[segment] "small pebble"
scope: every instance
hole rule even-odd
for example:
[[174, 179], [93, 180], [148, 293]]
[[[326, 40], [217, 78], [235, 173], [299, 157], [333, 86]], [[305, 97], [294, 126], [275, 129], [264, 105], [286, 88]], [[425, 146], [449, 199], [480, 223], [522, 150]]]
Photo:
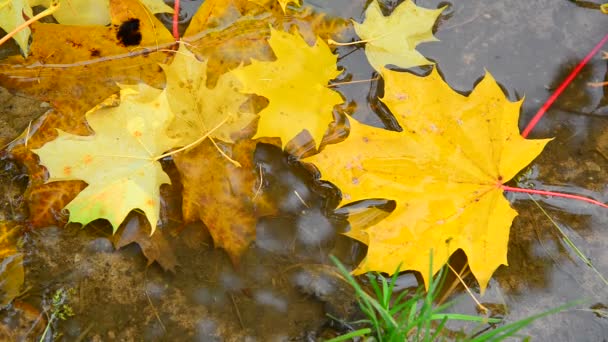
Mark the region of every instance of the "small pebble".
[[92, 252], [95, 252], [110, 253], [114, 251], [114, 248], [111, 241], [109, 239], [105, 238], [98, 238], [89, 242], [87, 249], [88, 250]]

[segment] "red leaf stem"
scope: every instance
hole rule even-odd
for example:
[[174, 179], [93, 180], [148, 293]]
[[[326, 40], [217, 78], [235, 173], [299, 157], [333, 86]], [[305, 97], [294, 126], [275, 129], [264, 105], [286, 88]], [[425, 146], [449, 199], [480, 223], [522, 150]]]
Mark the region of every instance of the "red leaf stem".
[[172, 20], [173, 28], [173, 35], [176, 41], [178, 41], [180, 37], [179, 36], [179, 31], [178, 27], [179, 23], [180, 1], [180, 0], [174, 0], [174, 5], [173, 22]]
[[550, 191], [530, 189], [512, 187], [504, 185], [500, 185], [500, 188], [506, 191], [524, 193], [542, 195], [550, 196], [559, 197], [577, 200], [587, 202], [608, 209], [608, 205], [598, 201], [582, 196], [564, 193]]
[[589, 53], [575, 68], [568, 76], [560, 85], [556, 90], [543, 105], [538, 111], [529, 123], [524, 130], [521, 135], [526, 138], [542, 117], [549, 108], [561, 94], [580, 72], [582, 69], [588, 62], [602, 47], [608, 40], [608, 33], [603, 38]]

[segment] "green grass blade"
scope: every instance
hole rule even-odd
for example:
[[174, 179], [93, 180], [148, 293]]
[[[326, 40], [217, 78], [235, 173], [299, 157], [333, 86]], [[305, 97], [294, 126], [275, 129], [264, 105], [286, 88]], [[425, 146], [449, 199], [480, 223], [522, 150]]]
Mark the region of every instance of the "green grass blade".
[[352, 339], [356, 337], [364, 336], [369, 334], [373, 331], [369, 328], [363, 328], [365, 329], [361, 329], [339, 336], [325, 341], [328, 342], [339, 342], [348, 340]]
[[469, 340], [469, 342], [477, 342], [486, 341], [493, 340], [491, 341], [501, 340], [511, 336], [523, 328], [529, 325], [534, 321], [538, 319], [549, 315], [554, 314], [579, 304], [584, 301], [574, 301], [576, 302], [568, 303], [563, 305], [547, 311], [537, 314], [492, 330], [488, 331]]
[[489, 323], [494, 324], [502, 322], [502, 320], [497, 318], [491, 318], [480, 316], [469, 315], [465, 314], [451, 313], [436, 313], [431, 316], [430, 320], [440, 320], [446, 318], [450, 320], [466, 321], [471, 322]]

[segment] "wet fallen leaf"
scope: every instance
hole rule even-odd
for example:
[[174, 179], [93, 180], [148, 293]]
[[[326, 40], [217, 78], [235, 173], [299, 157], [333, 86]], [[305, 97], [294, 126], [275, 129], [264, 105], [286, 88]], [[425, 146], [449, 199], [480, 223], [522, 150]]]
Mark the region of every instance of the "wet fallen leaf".
[[270, 104], [259, 113], [260, 117], [256, 137], [279, 137], [284, 147], [292, 139], [303, 131], [307, 131], [312, 137], [318, 147], [329, 125], [333, 120], [332, 110], [334, 106], [343, 102], [341, 95], [327, 87], [329, 81], [341, 74], [336, 68], [337, 56], [333, 54], [325, 43], [321, 40], [317, 40], [316, 46], [309, 46], [296, 30], [293, 34], [272, 29], [269, 42], [276, 57], [275, 61], [270, 62], [254, 61], [248, 66], [237, 68], [232, 72], [242, 83], [241, 92], [246, 93], [253, 93], [268, 98]]
[[101, 218], [108, 219], [115, 231], [131, 210], [138, 209], [145, 213], [154, 230], [158, 221], [159, 213], [159, 188], [162, 183], [170, 183], [169, 177], [162, 169], [158, 160], [160, 155], [175, 146], [175, 140], [168, 137], [165, 132], [169, 123], [173, 118], [164, 91], [141, 84], [139, 88], [126, 88], [121, 91], [121, 102], [119, 106], [100, 108], [87, 113], [87, 122], [95, 133], [90, 136], [79, 136], [59, 131], [58, 138], [33, 151], [40, 157], [40, 163], [48, 169], [50, 174], [49, 182], [69, 180], [83, 180], [89, 185], [65, 207], [70, 213], [70, 222], [78, 222], [85, 225], [94, 220]]
[[[65, 0], [60, 2], [60, 7], [52, 13], [54, 17], [60, 24], [73, 25], [99, 25], [104, 26], [111, 23], [110, 12], [110, 0], [97, 1], [83, 0]], [[7, 0], [0, 3], [0, 28], [7, 32], [11, 32], [19, 26], [25, 23], [29, 18], [33, 17], [32, 7], [39, 6], [50, 7], [52, 2], [57, 2], [57, 0]], [[163, 0], [140, 0], [142, 5], [146, 7], [152, 13], [173, 13], [172, 8], [166, 5]], [[19, 46], [22, 52], [26, 57], [29, 53], [29, 41], [31, 33], [30, 28], [26, 27], [13, 37]], [[41, 38], [35, 35], [36, 40]]]
[[335, 39], [340, 39], [342, 33], [346, 31], [350, 26], [349, 22], [340, 18], [330, 17], [307, 6], [293, 9], [287, 17], [278, 6], [260, 6], [249, 0], [207, 0], [201, 6], [193, 18], [184, 35], [184, 40], [191, 44], [189, 48], [198, 56], [208, 60], [208, 83], [214, 84], [219, 76], [243, 64], [249, 64], [252, 59], [262, 61], [271, 61], [274, 57], [268, 42], [270, 35], [270, 28], [289, 30], [295, 26], [310, 45], [314, 44], [318, 36], [324, 39], [331, 37]]
[[34, 121], [26, 131], [7, 147], [8, 156], [26, 167], [29, 180], [27, 188], [23, 196], [26, 201], [29, 210], [32, 227], [37, 228], [64, 224], [66, 216], [62, 212], [63, 207], [77, 195], [86, 186], [80, 181], [68, 181], [45, 183], [48, 177], [46, 169], [39, 164], [39, 158], [30, 149], [40, 148], [47, 142], [56, 138], [57, 134], [55, 127], [60, 128], [65, 131], [80, 135], [87, 135], [91, 133], [88, 127], [80, 121], [73, 120], [68, 116], [64, 116], [52, 109]]
[[[141, 45], [154, 44], [158, 41], [172, 41], [172, 37], [160, 23], [148, 18], [149, 14], [138, 5], [132, 10], [128, 7], [138, 3], [131, 0], [123, 3], [112, 1], [112, 11], [117, 27], [80, 27], [50, 24], [35, 24], [36, 40], [32, 46], [32, 56], [27, 60], [34, 64], [42, 60], [55, 66], [48, 67], [44, 65], [33, 69], [31, 65], [0, 65], [0, 83], [12, 90], [31, 95], [52, 103], [55, 108], [36, 120], [31, 125], [8, 149], [11, 157], [23, 163], [28, 169], [31, 182], [26, 195], [33, 226], [38, 227], [64, 223], [65, 215], [59, 215], [64, 205], [76, 196], [82, 188], [81, 183], [63, 182], [43, 184], [47, 179], [46, 171], [38, 165], [38, 159], [29, 149], [35, 149], [56, 138], [57, 129], [79, 135], [92, 134], [84, 121], [84, 113], [119, 89], [115, 82], [126, 83], [144, 81], [159, 86], [164, 82], [164, 74], [157, 62], [166, 61], [165, 54], [153, 53], [126, 58], [131, 48], [120, 44], [117, 31], [121, 31], [118, 24], [122, 22], [139, 23], [139, 16], [146, 20], [131, 33], [140, 33]], [[65, 39], [65, 46], [58, 50], [56, 46], [58, 39]], [[25, 62], [20, 56], [8, 60], [12, 62]], [[36, 74], [36, 78], [26, 81], [21, 77]], [[96, 36], [97, 40], [91, 40], [88, 34]]]
[[[99, 25], [104, 26], [110, 24], [111, 20], [110, 15], [110, 0], [98, 0], [94, 1], [86, 0], [63, 0], [59, 9], [52, 14], [59, 24], [72, 25]], [[139, 0], [141, 4], [147, 8], [152, 13], [172, 13], [173, 9], [165, 4], [163, 0]], [[29, 0], [31, 7], [39, 5], [48, 8], [53, 0]]]
[[[191, 151], [175, 155], [174, 160], [184, 186], [182, 210], [185, 224], [200, 220], [207, 226], [216, 246], [225, 249], [235, 264], [241, 255], [255, 239], [256, 218], [274, 213], [276, 209], [267, 200], [260, 186], [253, 161], [253, 154], [256, 145], [256, 141], [246, 140], [240, 140], [234, 145], [223, 145], [216, 147], [211, 141], [206, 140]], [[226, 149], [226, 154], [240, 163], [241, 167], [236, 166], [218, 151], [218, 148]]]
[[212, 137], [228, 142], [233, 142], [232, 135], [241, 131], [255, 119], [256, 115], [250, 112], [242, 110], [241, 107], [249, 98], [237, 91], [238, 82], [232, 74], [221, 75], [214, 88], [207, 88], [207, 60], [200, 61], [188, 50], [182, 45], [172, 63], [164, 66], [167, 81], [166, 90], [170, 106], [175, 116], [173, 121], [168, 129], [168, 135], [173, 138], [178, 139], [180, 144], [187, 145], [198, 139], [203, 135], [223, 122], [220, 127], [213, 131]]
[[177, 265], [177, 260], [173, 252], [173, 250], [166, 237], [164, 229], [157, 229], [151, 234], [150, 224], [143, 216], [136, 213], [131, 213], [125, 220], [125, 221], [112, 237], [113, 244], [117, 250], [132, 243], [137, 243], [148, 261], [148, 265], [157, 262], [164, 270], [168, 270], [174, 272]]
[[405, 1], [395, 8], [391, 14], [385, 17], [382, 13], [378, 0], [373, 0], [366, 11], [364, 23], [354, 22], [354, 28], [361, 39], [366, 42], [365, 52], [370, 64], [379, 72], [385, 65], [393, 65], [403, 68], [432, 64], [432, 62], [427, 59], [415, 49], [419, 43], [437, 41], [432, 32], [433, 25], [445, 6], [438, 9], [427, 9], [417, 6], [410, 0]]
[[17, 296], [21, 293], [21, 287], [24, 281], [23, 256], [18, 252], [16, 247], [17, 239], [21, 233], [21, 227], [13, 222], [1, 221], [0, 224], [0, 309], [7, 305]]
[[322, 153], [306, 159], [319, 167], [324, 178], [339, 186], [343, 194], [343, 203], [375, 198], [383, 198], [396, 201], [396, 209], [385, 219], [366, 229], [354, 228], [348, 235], [368, 245], [368, 255], [355, 272], [362, 273], [371, 270], [392, 273], [401, 263], [401, 269], [418, 270], [428, 285], [429, 253], [433, 251], [433, 273], [439, 270], [458, 248], [466, 253], [471, 270], [483, 291], [496, 267], [507, 264], [507, 246], [511, 222], [517, 214], [504, 197], [501, 185], [508, 181], [539, 154], [549, 140], [527, 140], [521, 137], [517, 124], [521, 102], [509, 103], [491, 75], [487, 74], [468, 97], [456, 93], [443, 81], [435, 69], [427, 78], [384, 69], [385, 95], [383, 100], [403, 128], [403, 132], [395, 132], [364, 125], [351, 118], [349, 136], [343, 143], [328, 145]]
[[259, 10], [251, 11], [249, 7], [249, 0], [208, 0], [203, 3], [192, 19], [184, 35], [186, 40], [191, 44], [190, 48], [199, 58], [208, 60], [208, 83], [215, 84], [219, 76], [236, 67], [252, 58], [263, 60], [268, 60], [273, 56], [266, 40], [269, 35], [269, 29], [272, 19], [268, 14], [263, 15]]
[[83, 121], [83, 114], [91, 108], [119, 90], [117, 83], [134, 83], [143, 82], [160, 88], [164, 82], [164, 74], [158, 63], [166, 63], [172, 55], [165, 52], [157, 52], [156, 48], [161, 44], [173, 43], [174, 39], [169, 31], [160, 22], [135, 0], [110, 0], [112, 20], [112, 26], [80, 26], [34, 23], [31, 27], [35, 37], [31, 47], [31, 55], [26, 59], [20, 56], [10, 57], [0, 62], [0, 85], [14, 92], [48, 102], [63, 115], [73, 116], [73, 120], [79, 122]]
[[5, 319], [0, 322], [0, 340], [5, 341], [30, 341], [37, 340], [42, 334], [48, 321], [46, 315], [38, 308], [24, 301], [18, 299], [13, 301], [10, 311], [11, 319]]
[[42, 184], [33, 188], [29, 193], [27, 202], [29, 211], [29, 221], [34, 228], [47, 227], [53, 225], [57, 225], [61, 226], [68, 222], [68, 215], [62, 209], [76, 197], [87, 185], [84, 181], [56, 181], [50, 183]]

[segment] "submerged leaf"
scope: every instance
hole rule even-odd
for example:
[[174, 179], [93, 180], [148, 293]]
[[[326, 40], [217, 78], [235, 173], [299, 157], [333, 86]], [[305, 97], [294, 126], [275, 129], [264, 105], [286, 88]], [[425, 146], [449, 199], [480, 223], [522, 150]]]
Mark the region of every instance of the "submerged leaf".
[[508, 181], [539, 154], [549, 140], [527, 140], [521, 137], [517, 124], [521, 102], [512, 103], [508, 101], [491, 75], [487, 74], [468, 97], [456, 93], [443, 81], [435, 69], [427, 78], [384, 69], [385, 95], [383, 100], [403, 128], [401, 133], [364, 125], [351, 118], [349, 137], [342, 143], [327, 146], [321, 154], [305, 159], [319, 166], [323, 177], [338, 186], [343, 194], [343, 203], [373, 198], [383, 198], [396, 201], [396, 208], [387, 218], [368, 228], [354, 227], [348, 235], [368, 245], [368, 255], [355, 272], [378, 271], [392, 273], [401, 263], [401, 269], [419, 270], [428, 285], [429, 251], [433, 252], [433, 273], [439, 270], [456, 250], [462, 249], [468, 257], [469, 265], [483, 292], [495, 268], [502, 264], [507, 265], [507, 247], [510, 225], [517, 214], [504, 197], [501, 185]]
[[115, 248], [119, 249], [132, 243], [137, 243], [148, 261], [148, 265], [157, 262], [164, 270], [168, 270], [174, 272], [177, 265], [177, 260], [169, 243], [165, 237], [164, 229], [160, 229], [153, 231], [150, 227], [150, 223], [139, 214], [131, 213], [125, 220], [112, 239]]
[[0, 224], [0, 308], [2, 308], [10, 303], [16, 297], [21, 293], [21, 287], [24, 281], [24, 277], [23, 258], [22, 254], [17, 251], [16, 243], [17, 239], [21, 232], [21, 226], [8, 221], [1, 221]]
[[226, 153], [242, 165], [236, 166], [217, 150], [222, 146], [216, 147], [211, 141], [206, 140], [191, 151], [175, 155], [174, 159], [184, 187], [183, 194], [183, 212], [184, 222], [188, 223], [200, 220], [207, 226], [216, 246], [225, 249], [235, 264], [240, 256], [255, 238], [255, 230], [258, 217], [270, 214], [276, 210], [269, 203], [261, 190], [253, 161], [253, 155], [256, 145], [256, 141], [246, 140], [240, 140], [235, 145], [227, 146]]
[[410, 0], [406, 0], [394, 9], [392, 13], [386, 17], [382, 14], [378, 0], [373, 0], [366, 11], [364, 23], [354, 22], [354, 28], [361, 39], [366, 41], [365, 52], [370, 64], [379, 72], [385, 65], [393, 65], [403, 68], [433, 64], [415, 49], [419, 43], [437, 41], [432, 32], [435, 21], [445, 7], [432, 10], [419, 7]]

